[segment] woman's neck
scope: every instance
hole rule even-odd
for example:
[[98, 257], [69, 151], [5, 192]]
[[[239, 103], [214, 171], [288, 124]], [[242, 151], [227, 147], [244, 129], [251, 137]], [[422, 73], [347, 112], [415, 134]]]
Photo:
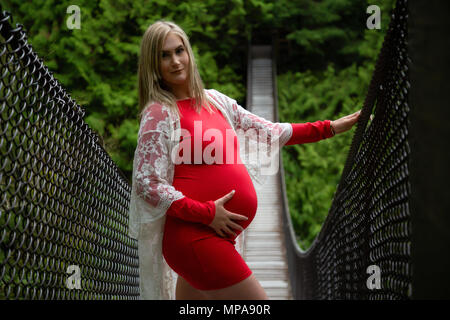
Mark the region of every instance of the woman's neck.
[[172, 86], [171, 91], [174, 95], [175, 96], [177, 101], [186, 99], [191, 98], [190, 95], [190, 91], [188, 88], [184, 87], [173, 87]]

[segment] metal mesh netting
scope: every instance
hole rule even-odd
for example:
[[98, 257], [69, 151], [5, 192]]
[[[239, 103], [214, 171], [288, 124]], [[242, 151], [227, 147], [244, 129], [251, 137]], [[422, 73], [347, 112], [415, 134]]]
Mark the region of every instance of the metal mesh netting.
[[[304, 298], [321, 299], [410, 299], [412, 294], [411, 245], [411, 223], [408, 201], [410, 193], [410, 186], [408, 180], [408, 164], [410, 152], [407, 139], [408, 135], [408, 94], [410, 85], [408, 81], [407, 29], [407, 1], [399, 0], [391, 14], [391, 21], [380, 52], [341, 180], [328, 216], [319, 235], [308, 252], [301, 257], [302, 282], [297, 285], [308, 287], [301, 289]], [[380, 272], [381, 288], [371, 287], [367, 282], [374, 271], [368, 270], [369, 266], [377, 266]], [[370, 114], [375, 114], [372, 122], [368, 125]]]
[[[0, 62], [1, 66], [0, 83], [0, 150], [1, 154], [0, 173], [1, 188], [0, 211], [0, 299], [139, 299], [139, 265], [136, 241], [128, 237], [128, 209], [131, 187], [99, 142], [99, 138], [83, 120], [84, 111], [61, 86], [34, 52], [21, 25], [13, 29], [10, 24], [11, 16], [0, 9]], [[80, 271], [78, 275], [71, 269], [73, 265], [78, 266]], [[78, 287], [74, 281], [78, 276], [81, 281]]]

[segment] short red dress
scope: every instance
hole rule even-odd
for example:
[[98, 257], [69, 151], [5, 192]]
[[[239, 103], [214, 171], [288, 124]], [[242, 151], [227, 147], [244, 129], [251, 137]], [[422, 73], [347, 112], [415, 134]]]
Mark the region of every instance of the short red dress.
[[[214, 201], [235, 190], [235, 195], [223, 206], [231, 212], [246, 216], [249, 220], [233, 220], [245, 229], [253, 220], [257, 210], [257, 195], [252, 181], [245, 166], [240, 159], [238, 139], [230, 125], [220, 111], [210, 104], [215, 113], [210, 114], [204, 107], [199, 114], [191, 105], [192, 99], [176, 101], [181, 114], [180, 127], [190, 133], [181, 139], [191, 139], [191, 151], [190, 163], [175, 164], [173, 187], [186, 196], [174, 202], [167, 211], [162, 248], [163, 256], [170, 267], [194, 287], [201, 290], [213, 290], [225, 288], [248, 278], [252, 273], [244, 260], [235, 248], [235, 236], [220, 237], [209, 225], [214, 218], [215, 212]], [[287, 145], [318, 141], [332, 136], [329, 120], [312, 123], [292, 124], [293, 134]], [[222, 163], [206, 163], [203, 157], [195, 159], [195, 154], [203, 155], [205, 151], [216, 159], [223, 159]], [[232, 162], [226, 159], [227, 152], [233, 152], [234, 158]], [[221, 131], [223, 139], [215, 139]], [[207, 146], [215, 142], [215, 150]], [[233, 229], [237, 236], [241, 230]], [[221, 150], [218, 155], [214, 153]]]

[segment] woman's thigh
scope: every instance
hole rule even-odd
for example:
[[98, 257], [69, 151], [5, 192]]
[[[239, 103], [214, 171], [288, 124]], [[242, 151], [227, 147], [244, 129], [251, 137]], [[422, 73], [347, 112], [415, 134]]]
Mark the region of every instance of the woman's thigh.
[[264, 289], [260, 284], [258, 280], [254, 276], [252, 273], [250, 276], [236, 284], [222, 289], [214, 290], [201, 290], [206, 295], [208, 299], [215, 300], [268, 300], [268, 297]]
[[204, 300], [208, 299], [207, 295], [200, 290], [197, 289], [191, 286], [183, 277], [179, 276], [178, 276], [176, 288], [176, 300]]
[[251, 271], [232, 243], [228, 240], [222, 239], [217, 236], [199, 239], [177, 246], [168, 246], [164, 252], [164, 256], [170, 267], [193, 287], [199, 290], [205, 291], [228, 287], [238, 283], [247, 278], [251, 275]]

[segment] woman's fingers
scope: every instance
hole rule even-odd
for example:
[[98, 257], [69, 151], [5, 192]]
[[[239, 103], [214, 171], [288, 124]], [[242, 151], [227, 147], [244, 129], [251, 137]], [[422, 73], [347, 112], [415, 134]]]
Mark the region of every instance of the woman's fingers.
[[360, 109], [359, 111], [358, 111], [351, 115], [351, 117], [356, 117], [360, 115], [361, 111]]
[[[353, 116], [357, 116], [361, 114], [362, 110], [362, 109], [358, 111], [351, 115]], [[371, 122], [374, 118], [374, 116], [372, 113], [370, 116], [370, 117]]]
[[230, 229], [231, 228], [227, 225], [222, 225], [221, 227], [215, 228], [214, 229], [217, 234], [222, 237], [226, 237], [227, 235], [225, 234], [228, 234], [236, 236], [236, 233]]
[[238, 235], [232, 230], [235, 229], [242, 231], [244, 230], [244, 228], [238, 224], [234, 223], [235, 222], [230, 222], [230, 224], [223, 227], [216, 231], [221, 237], [225, 237], [225, 235], [223, 232], [223, 231], [231, 235], [236, 236]]
[[[340, 118], [337, 120], [332, 121], [332, 125], [334, 130], [336, 134], [345, 132], [351, 129], [357, 122], [362, 112], [362, 108], [354, 113]], [[373, 120], [373, 115], [371, 115], [369, 119]]]
[[[218, 217], [217, 224], [213, 227], [218, 235], [222, 237], [226, 237], [225, 233], [235, 236], [238, 235], [230, 228], [233, 228], [241, 231], [245, 230], [240, 225], [232, 221], [232, 219], [239, 220], [248, 220], [248, 217], [243, 215], [237, 214], [230, 212], [224, 208], [224, 203], [228, 201], [232, 198], [235, 193], [235, 190], [232, 191], [215, 201], [216, 207], [216, 217]], [[222, 212], [221, 215], [217, 215], [218, 212]]]
[[221, 203], [222, 204], [223, 204], [232, 198], [234, 194], [234, 190], [229, 193], [225, 195], [221, 198], [218, 200], [217, 201]]
[[231, 219], [242, 220], [248, 220], [248, 216], [247, 218], [246, 216], [237, 214], [231, 213], [231, 217], [230, 217]]
[[233, 231], [227, 226], [225, 228], [225, 232], [229, 233], [228, 234], [236, 236], [236, 233]]
[[233, 227], [235, 229], [242, 231], [245, 229], [240, 225], [236, 223], [232, 222], [230, 223], [231, 227]]

